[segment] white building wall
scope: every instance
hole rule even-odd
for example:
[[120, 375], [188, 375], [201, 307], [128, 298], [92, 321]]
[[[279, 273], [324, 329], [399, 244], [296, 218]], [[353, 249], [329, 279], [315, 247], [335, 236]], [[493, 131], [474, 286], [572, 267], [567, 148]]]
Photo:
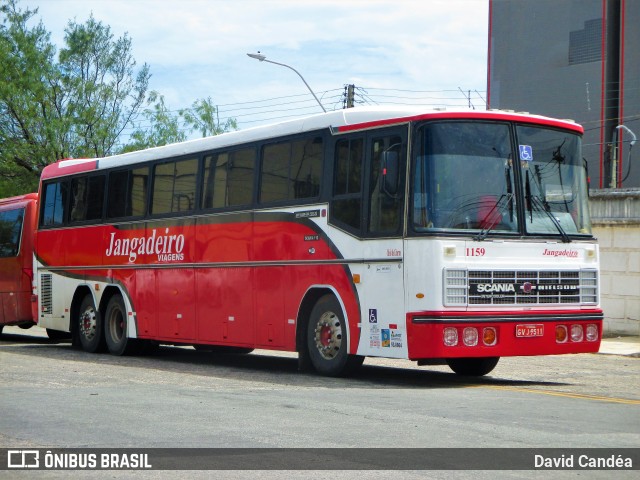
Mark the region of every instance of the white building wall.
[[609, 336], [622, 335], [640, 335], [640, 191], [601, 190], [591, 193], [590, 202], [593, 219], [593, 231], [598, 240], [600, 249], [601, 285], [601, 302], [604, 313], [604, 333]]

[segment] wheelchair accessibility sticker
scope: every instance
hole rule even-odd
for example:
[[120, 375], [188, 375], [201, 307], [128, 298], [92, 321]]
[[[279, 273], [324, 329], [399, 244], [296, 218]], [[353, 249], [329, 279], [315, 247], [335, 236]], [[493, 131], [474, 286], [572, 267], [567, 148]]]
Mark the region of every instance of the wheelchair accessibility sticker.
[[527, 162], [533, 161], [533, 156], [532, 147], [528, 145], [519, 145], [520, 159], [522, 161], [529, 161]]

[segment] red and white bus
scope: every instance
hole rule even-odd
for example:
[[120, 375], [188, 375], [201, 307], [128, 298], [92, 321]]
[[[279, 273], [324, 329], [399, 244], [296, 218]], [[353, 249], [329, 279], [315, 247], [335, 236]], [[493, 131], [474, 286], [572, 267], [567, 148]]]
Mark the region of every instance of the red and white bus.
[[37, 204], [37, 194], [33, 193], [0, 200], [0, 333], [5, 325], [17, 325], [23, 328], [29, 328], [34, 325], [36, 316], [36, 304], [32, 302], [33, 264], [33, 245], [38, 213]]
[[581, 154], [582, 127], [574, 123], [539, 116], [492, 111], [431, 111], [375, 107], [346, 109], [297, 120], [105, 158], [61, 161], [44, 169], [40, 187], [41, 204], [37, 238], [38, 323], [43, 327], [72, 333], [85, 350], [127, 354], [148, 343], [227, 347], [244, 353], [256, 348], [299, 352], [299, 364], [327, 375], [342, 375], [359, 365], [364, 357], [408, 358], [422, 364], [447, 363], [457, 373], [480, 376], [492, 370], [501, 356], [598, 352], [604, 315], [599, 305], [598, 246], [591, 233], [584, 164]]

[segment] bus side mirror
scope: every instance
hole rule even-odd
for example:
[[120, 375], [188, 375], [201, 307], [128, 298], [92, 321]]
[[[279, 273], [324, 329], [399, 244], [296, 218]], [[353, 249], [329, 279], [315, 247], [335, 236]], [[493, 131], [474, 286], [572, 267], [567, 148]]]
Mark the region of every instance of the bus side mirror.
[[399, 167], [399, 156], [397, 151], [389, 150], [383, 152], [382, 157], [382, 173], [383, 191], [387, 194], [393, 196], [398, 193], [398, 188], [400, 172]]

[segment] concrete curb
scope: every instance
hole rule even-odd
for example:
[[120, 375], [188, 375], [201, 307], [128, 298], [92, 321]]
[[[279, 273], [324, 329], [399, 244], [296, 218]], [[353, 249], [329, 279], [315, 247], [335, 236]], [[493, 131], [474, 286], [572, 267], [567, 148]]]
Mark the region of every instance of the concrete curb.
[[612, 338], [606, 338], [602, 339], [600, 349], [598, 353], [603, 354], [627, 356], [638, 358], [640, 358], [640, 337], [616, 337]]

